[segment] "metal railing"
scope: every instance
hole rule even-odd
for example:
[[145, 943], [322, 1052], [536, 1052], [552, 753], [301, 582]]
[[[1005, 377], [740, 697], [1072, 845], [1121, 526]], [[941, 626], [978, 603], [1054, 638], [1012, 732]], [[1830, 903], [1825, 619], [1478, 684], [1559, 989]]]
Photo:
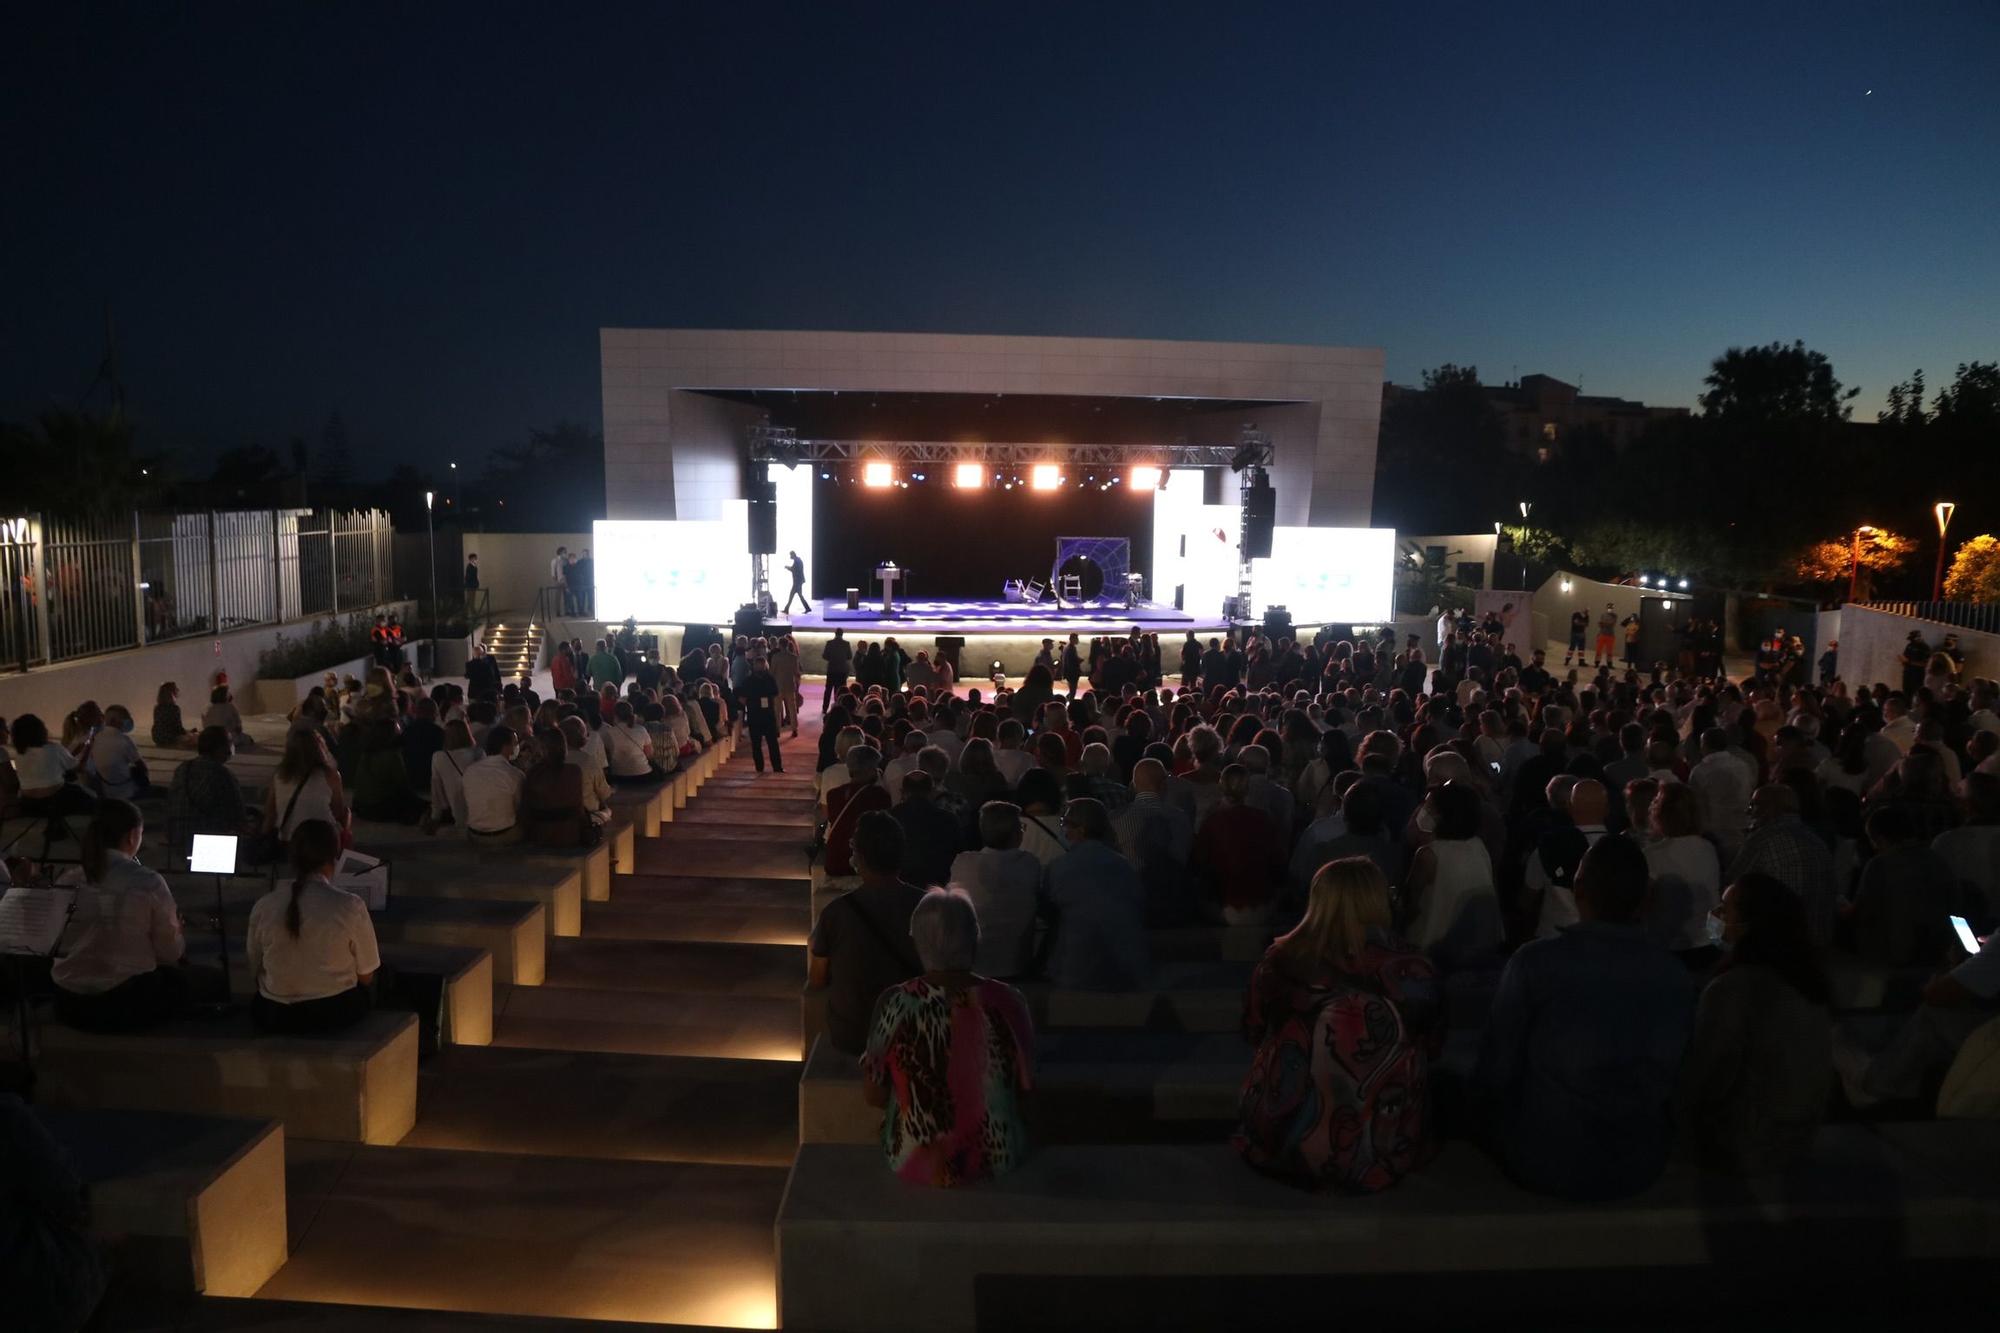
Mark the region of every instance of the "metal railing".
[[1928, 620], [1958, 628], [1987, 633], [2000, 633], [2000, 603], [1981, 603], [1942, 601], [1871, 601], [1851, 604], [1867, 609], [1917, 619]]
[[146, 513], [78, 520], [33, 515], [0, 519], [0, 577], [5, 579], [5, 596], [0, 598], [0, 663], [17, 670], [165, 641], [372, 607], [386, 601], [393, 571], [393, 528], [385, 511], [268, 510]]

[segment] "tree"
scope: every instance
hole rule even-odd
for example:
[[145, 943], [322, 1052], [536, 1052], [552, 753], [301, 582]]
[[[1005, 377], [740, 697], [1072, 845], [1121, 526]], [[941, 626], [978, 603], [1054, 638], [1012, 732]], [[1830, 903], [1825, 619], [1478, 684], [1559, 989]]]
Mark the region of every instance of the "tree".
[[1484, 531], [1518, 500], [1523, 463], [1507, 448], [1503, 424], [1481, 385], [1476, 367], [1448, 363], [1424, 372], [1422, 389], [1396, 394], [1384, 409], [1378, 447], [1375, 510], [1377, 520], [1402, 530], [1446, 533]]
[[1905, 566], [1916, 553], [1918, 543], [1912, 538], [1880, 528], [1870, 528], [1860, 534], [1858, 546], [1854, 534], [1813, 542], [1797, 555], [1794, 572], [1802, 582], [1819, 585], [1839, 585], [1849, 581], [1858, 562], [1860, 573], [1861, 596], [1865, 599], [1874, 575], [1892, 572]]
[[1958, 365], [1953, 384], [1938, 393], [1934, 406], [1933, 418], [1941, 427], [1957, 430], [1984, 430], [1990, 436], [2000, 425], [2000, 363], [1969, 362]]
[[41, 413], [30, 427], [0, 422], [0, 460], [4, 460], [8, 512], [38, 511], [66, 517], [104, 516], [126, 512], [153, 502], [167, 481], [160, 459], [138, 452], [129, 418], [116, 410], [106, 414], [60, 408]]
[[584, 531], [605, 512], [604, 449], [600, 433], [580, 423], [564, 421], [548, 429], [531, 430], [525, 443], [502, 446], [493, 452], [480, 486], [486, 498], [482, 518], [487, 525], [522, 531]]
[[1961, 544], [1954, 556], [1944, 580], [1943, 591], [1946, 598], [1953, 601], [1982, 602], [2000, 601], [2000, 540], [1989, 534], [1980, 534]]
[[1877, 415], [1878, 423], [1909, 428], [1920, 428], [1929, 422], [1929, 414], [1924, 407], [1925, 384], [1923, 371], [1919, 367], [1908, 381], [1892, 385], [1886, 396], [1885, 407]]
[[1709, 387], [1699, 400], [1705, 415], [1757, 425], [1796, 422], [1842, 423], [1850, 418], [1852, 401], [1860, 388], [1843, 388], [1826, 356], [1797, 341], [1788, 346], [1776, 341], [1766, 345], [1748, 348], [1732, 347], [1714, 361], [1704, 381]]

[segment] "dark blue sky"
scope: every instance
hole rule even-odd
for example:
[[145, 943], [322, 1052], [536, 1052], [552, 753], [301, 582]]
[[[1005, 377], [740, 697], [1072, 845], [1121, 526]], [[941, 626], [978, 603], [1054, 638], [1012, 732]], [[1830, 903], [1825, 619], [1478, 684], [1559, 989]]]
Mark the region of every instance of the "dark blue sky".
[[100, 354], [103, 303], [113, 304], [127, 394], [151, 441], [190, 449], [316, 434], [338, 405], [365, 465], [471, 457], [563, 417], [598, 420], [597, 327], [691, 325], [1133, 335], [1382, 345], [1398, 382], [1444, 360], [1476, 363], [1490, 380], [1539, 370], [1647, 401], [1692, 404], [1708, 359], [1730, 344], [1799, 337], [1829, 354], [1870, 418], [1889, 383], [1921, 365], [1936, 386], [1959, 360], [2000, 357], [2000, 4], [1617, 2], [1613, 4], [1241, 4], [50, 5], [0, 21], [0, 416], [79, 393]]

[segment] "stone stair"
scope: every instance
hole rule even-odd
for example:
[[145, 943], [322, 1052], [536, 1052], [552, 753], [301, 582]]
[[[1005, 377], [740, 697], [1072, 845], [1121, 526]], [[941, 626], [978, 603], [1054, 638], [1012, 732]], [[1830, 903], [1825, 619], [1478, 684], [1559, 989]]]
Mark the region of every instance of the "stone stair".
[[535, 622], [528, 612], [513, 612], [487, 630], [484, 640], [490, 654], [499, 665], [502, 681], [515, 681], [539, 668], [543, 645], [547, 636], [547, 628]]

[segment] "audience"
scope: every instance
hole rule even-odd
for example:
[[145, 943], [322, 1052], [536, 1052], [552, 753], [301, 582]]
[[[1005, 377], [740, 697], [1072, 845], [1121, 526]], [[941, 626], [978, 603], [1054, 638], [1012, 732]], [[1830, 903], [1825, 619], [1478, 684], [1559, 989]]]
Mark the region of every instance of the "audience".
[[179, 703], [179, 691], [176, 683], [169, 681], [161, 684], [158, 689], [150, 734], [154, 745], [163, 748], [193, 748], [197, 742], [198, 731], [186, 727]]
[[1047, 866], [1045, 911], [1051, 919], [1046, 970], [1049, 980], [1058, 987], [1077, 990], [1132, 990], [1145, 988], [1151, 980], [1150, 946], [1146, 929], [1146, 895], [1135, 868], [1115, 848], [1110, 818], [1100, 803], [1084, 797], [1070, 802], [1061, 820], [1069, 850]]
[[9, 736], [15, 752], [14, 769], [19, 790], [16, 799], [21, 813], [36, 816], [55, 816], [91, 813], [97, 800], [78, 780], [78, 760], [68, 748], [50, 740], [45, 724], [33, 713], [23, 713], [14, 718]]
[[1417, 818], [1430, 823], [1432, 838], [1415, 851], [1408, 871], [1405, 914], [1410, 941], [1447, 967], [1465, 965], [1495, 956], [1503, 941], [1504, 932], [1490, 854], [1479, 836], [1480, 799], [1468, 784], [1450, 781], [1430, 791]]
[[885, 988], [875, 1002], [861, 1065], [868, 1102], [886, 1109], [881, 1141], [892, 1172], [912, 1183], [948, 1187], [1003, 1175], [1021, 1163], [1029, 1148], [1023, 1105], [1033, 1086], [1034, 1034], [1027, 1006], [1015, 989], [976, 971], [982, 952], [980, 922], [971, 899], [958, 889], [934, 889], [922, 895], [910, 910], [907, 932], [920, 966], [919, 974]]
[[1210, 913], [1229, 925], [1261, 925], [1270, 920], [1284, 878], [1287, 837], [1269, 813], [1248, 802], [1251, 771], [1241, 764], [1230, 764], [1222, 771], [1218, 784], [1221, 800], [1200, 823], [1194, 837], [1191, 858], [1196, 875], [1203, 881]]
[[851, 840], [851, 862], [860, 882], [857, 887], [826, 904], [809, 940], [809, 987], [826, 990], [827, 1037], [835, 1050], [858, 1056], [866, 1049], [876, 999], [886, 990], [926, 971], [911, 946], [910, 915], [926, 891], [899, 878], [904, 850], [902, 828], [892, 816], [879, 809], [859, 816]]
[[295, 729], [287, 734], [284, 751], [267, 790], [264, 812], [264, 825], [281, 843], [288, 842], [295, 830], [305, 821], [316, 820], [333, 824], [337, 828], [347, 828], [349, 815], [344, 785], [337, 766], [316, 734]]
[[461, 780], [465, 805], [465, 831], [475, 844], [502, 844], [520, 841], [519, 813], [525, 776], [514, 762], [520, 746], [515, 731], [502, 723], [491, 727], [484, 742], [484, 757], [468, 767]]
[[469, 725], [463, 718], [455, 718], [444, 727], [441, 747], [431, 758], [429, 779], [430, 801], [429, 828], [433, 830], [447, 823], [461, 830], [466, 827], [466, 806], [463, 781], [465, 774], [483, 753], [474, 743]]
[[246, 961], [258, 988], [251, 1012], [256, 1025], [265, 1032], [293, 1034], [327, 1033], [349, 1028], [366, 1016], [373, 1004], [372, 984], [382, 964], [367, 905], [356, 895], [334, 887], [331, 880], [341, 852], [340, 831], [331, 823], [313, 818], [298, 824], [288, 847], [293, 878], [288, 888], [273, 889], [253, 905], [245, 935]]
[[984, 975], [1005, 979], [1027, 976], [1032, 970], [1042, 864], [1034, 855], [1021, 849], [1022, 819], [1018, 808], [1004, 801], [990, 801], [979, 808], [977, 824], [981, 848], [958, 853], [949, 868], [948, 883], [963, 891], [974, 907], [980, 924], [977, 970]]
[[108, 799], [97, 806], [83, 839], [82, 881], [50, 975], [56, 989], [56, 1013], [67, 1026], [94, 1032], [127, 1032], [152, 1026], [185, 1013], [206, 978], [181, 965], [185, 949], [180, 912], [164, 878], [137, 860], [144, 838], [144, 821], [138, 808], [127, 801]]
[[177, 766], [169, 783], [168, 806], [170, 826], [187, 833], [228, 834], [243, 835], [252, 833], [256, 818], [245, 802], [242, 786], [227, 764], [234, 752], [228, 731], [220, 727], [206, 727], [198, 735], [195, 755]]
[[537, 733], [535, 758], [522, 781], [518, 818], [523, 840], [536, 846], [571, 847], [595, 845], [600, 835], [585, 806], [583, 769], [568, 762], [568, 746], [562, 734], [551, 726]]

